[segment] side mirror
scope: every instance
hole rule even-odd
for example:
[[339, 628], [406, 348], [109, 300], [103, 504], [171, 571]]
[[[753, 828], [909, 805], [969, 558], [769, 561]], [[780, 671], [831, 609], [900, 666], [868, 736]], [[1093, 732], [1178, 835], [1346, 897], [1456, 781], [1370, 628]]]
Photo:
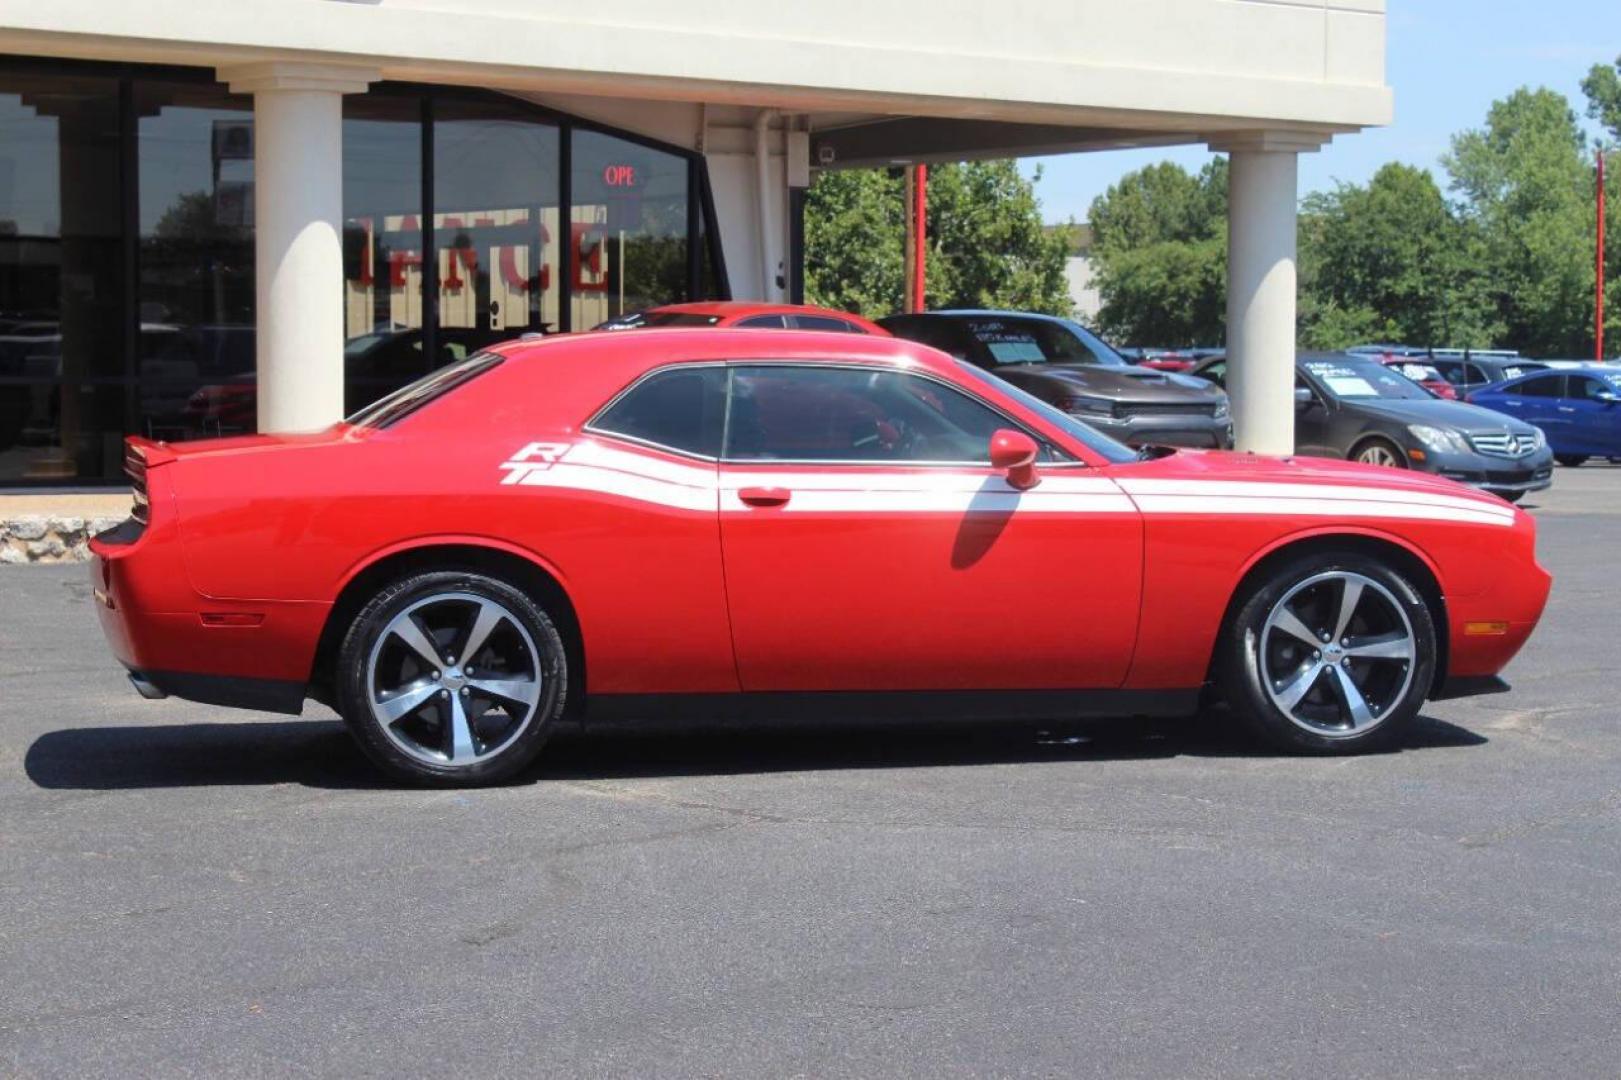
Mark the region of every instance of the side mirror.
[[990, 438], [990, 461], [994, 468], [1006, 471], [1008, 483], [1017, 490], [1026, 490], [1032, 488], [1039, 482], [1035, 467], [1035, 462], [1039, 449], [1035, 441], [1025, 433], [1009, 429], [998, 429]]
[[1612, 392], [1600, 392], [1595, 395], [1596, 400], [1607, 406], [1614, 406], [1621, 398]]
[[1315, 398], [1310, 388], [1303, 386], [1296, 386], [1293, 391], [1293, 397], [1297, 411], [1308, 408], [1315, 403]]

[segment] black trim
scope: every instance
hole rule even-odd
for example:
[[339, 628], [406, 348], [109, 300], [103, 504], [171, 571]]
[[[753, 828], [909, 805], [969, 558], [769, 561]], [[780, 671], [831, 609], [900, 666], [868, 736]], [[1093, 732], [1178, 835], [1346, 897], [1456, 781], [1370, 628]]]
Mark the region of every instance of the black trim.
[[1510, 685], [1499, 676], [1453, 676], [1445, 680], [1441, 686], [1432, 690], [1429, 700], [1436, 701], [1466, 697], [1504, 693], [1511, 690]]
[[788, 213], [789, 239], [787, 268], [788, 282], [788, 301], [794, 304], [805, 304], [804, 260], [805, 250], [805, 217], [808, 188], [791, 187], [789, 191]]
[[877, 719], [913, 719], [1036, 720], [1096, 717], [1178, 717], [1192, 715], [1198, 710], [1199, 688], [1171, 690], [1033, 690], [760, 692], [707, 694], [592, 695], [587, 702], [587, 721], [687, 719], [751, 720], [796, 719], [854, 720]]
[[178, 672], [139, 671], [134, 673], [168, 695], [205, 704], [295, 715], [301, 714], [307, 684], [296, 680], [277, 680]]
[[558, 240], [559, 262], [558, 274], [559, 290], [558, 333], [569, 333], [572, 329], [573, 272], [574, 260], [572, 173], [573, 175], [573, 124], [565, 120], [559, 122], [559, 236]]
[[700, 169], [702, 206], [705, 224], [703, 235], [708, 245], [717, 296], [702, 298], [729, 301], [733, 299], [724, 256], [723, 244], [719, 232], [712, 187], [707, 167]]
[[[435, 186], [434, 149], [434, 122], [433, 97], [425, 95], [420, 99], [420, 177], [419, 184], [422, 203], [419, 239], [421, 258], [422, 297], [421, 301], [423, 358], [429, 372], [436, 368], [439, 306], [439, 277], [437, 271], [436, 229], [434, 211]], [[259, 315], [255, 307], [255, 323]]]

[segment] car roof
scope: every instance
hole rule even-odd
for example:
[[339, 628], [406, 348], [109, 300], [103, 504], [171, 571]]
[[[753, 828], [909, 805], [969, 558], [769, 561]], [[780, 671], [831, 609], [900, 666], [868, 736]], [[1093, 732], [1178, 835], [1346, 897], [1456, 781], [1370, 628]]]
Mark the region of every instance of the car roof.
[[811, 305], [732, 300], [732, 301], [712, 300], [658, 305], [647, 309], [647, 312], [666, 312], [722, 316], [742, 316], [758, 314], [813, 314], [865, 322], [862, 316], [834, 309]]
[[993, 309], [939, 309], [931, 311], [911, 313], [899, 312], [884, 318], [893, 319], [905, 317], [987, 317], [1044, 321], [1056, 323], [1067, 323], [1071, 321], [1062, 317], [1041, 313]]
[[515, 361], [568, 363], [609, 354], [645, 360], [648, 369], [670, 363], [737, 360], [778, 361], [837, 364], [860, 363], [899, 364], [933, 372], [950, 371], [957, 362], [928, 346], [887, 335], [852, 334], [840, 331], [805, 330], [788, 333], [776, 328], [698, 327], [647, 327], [632, 334], [568, 333], [503, 342], [486, 350]]

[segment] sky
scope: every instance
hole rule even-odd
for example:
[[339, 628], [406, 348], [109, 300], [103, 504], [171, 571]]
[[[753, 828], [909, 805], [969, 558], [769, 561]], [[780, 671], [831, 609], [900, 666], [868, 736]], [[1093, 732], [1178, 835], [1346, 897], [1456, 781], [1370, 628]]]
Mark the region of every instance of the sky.
[[[1394, 90], [1394, 121], [1390, 126], [1337, 137], [1320, 152], [1300, 155], [1300, 194], [1331, 188], [1338, 182], [1364, 183], [1384, 163], [1396, 161], [1429, 168], [1445, 184], [1439, 160], [1454, 133], [1482, 125], [1490, 104], [1521, 86], [1546, 86], [1567, 96], [1590, 137], [1599, 133], [1597, 123], [1588, 120], [1579, 82], [1594, 63], [1614, 63], [1621, 51], [1621, 0], [1388, 0], [1386, 83]], [[1044, 171], [1037, 188], [1047, 222], [1086, 221], [1091, 201], [1127, 172], [1167, 159], [1197, 171], [1212, 155], [1198, 146], [1090, 153], [1027, 159], [1021, 164], [1028, 176], [1039, 163]]]

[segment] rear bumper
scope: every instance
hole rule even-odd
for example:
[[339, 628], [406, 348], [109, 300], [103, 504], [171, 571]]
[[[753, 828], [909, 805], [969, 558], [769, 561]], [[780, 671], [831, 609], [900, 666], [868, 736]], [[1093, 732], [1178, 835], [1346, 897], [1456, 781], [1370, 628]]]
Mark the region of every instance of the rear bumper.
[[131, 669], [130, 680], [141, 697], [156, 699], [171, 696], [205, 704], [295, 715], [301, 714], [306, 687], [302, 681], [211, 675], [185, 672], [139, 671]]

